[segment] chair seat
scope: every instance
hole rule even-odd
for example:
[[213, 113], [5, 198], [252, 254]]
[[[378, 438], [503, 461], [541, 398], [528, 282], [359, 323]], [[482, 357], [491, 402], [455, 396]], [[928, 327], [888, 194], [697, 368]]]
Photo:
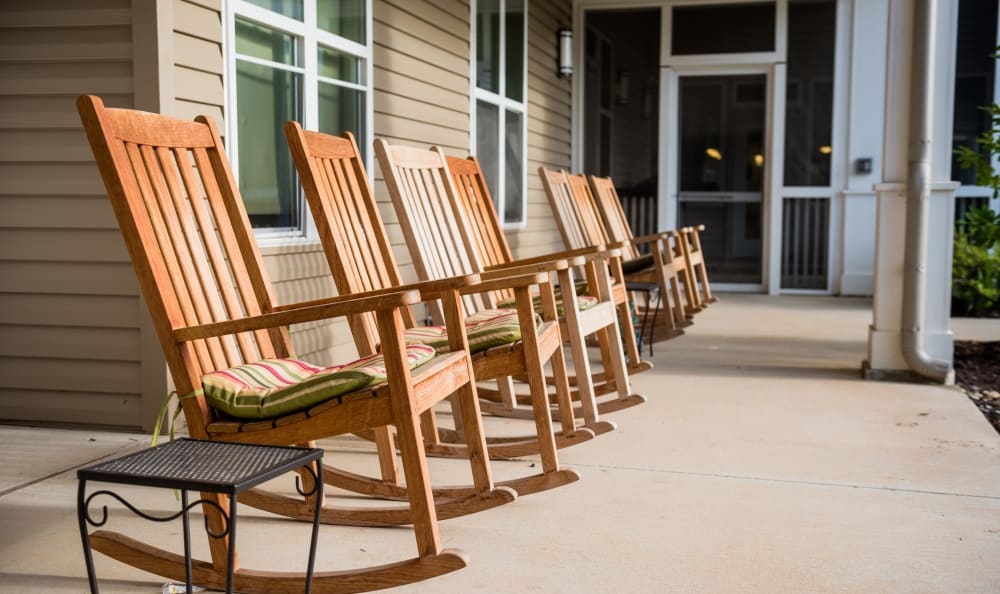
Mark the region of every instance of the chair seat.
[[[476, 353], [497, 346], [514, 343], [522, 339], [517, 310], [508, 308], [500, 309], [484, 309], [466, 317], [466, 330], [470, 353]], [[439, 353], [445, 353], [449, 351], [447, 330], [445, 326], [433, 325], [415, 327], [404, 331], [404, 337], [407, 343], [413, 345], [420, 344], [432, 347]], [[540, 324], [540, 319], [536, 317], [536, 325]]]
[[[588, 295], [582, 293], [586, 291], [586, 283], [578, 283], [577, 290], [577, 302], [579, 311], [584, 311], [593, 307], [599, 302], [598, 298]], [[556, 298], [557, 317], [561, 318], [565, 317], [565, 309], [561, 294], [560, 287], [555, 287], [554, 291]], [[541, 296], [536, 295], [533, 299], [534, 309], [539, 312], [542, 307]], [[510, 308], [515, 307], [515, 300], [510, 300], [499, 304], [501, 307]]]
[[[342, 365], [320, 368], [296, 359], [269, 359], [209, 373], [202, 377], [202, 389], [209, 405], [231, 416], [242, 419], [266, 419], [289, 414], [309, 408], [332, 398], [384, 381], [387, 377], [383, 354], [376, 354]], [[407, 357], [410, 368], [414, 369], [430, 360], [435, 353], [432, 347], [416, 344], [407, 346]]]
[[629, 275], [648, 269], [654, 265], [654, 259], [653, 254], [647, 254], [631, 260], [623, 260], [622, 265], [622, 270], [625, 275]]

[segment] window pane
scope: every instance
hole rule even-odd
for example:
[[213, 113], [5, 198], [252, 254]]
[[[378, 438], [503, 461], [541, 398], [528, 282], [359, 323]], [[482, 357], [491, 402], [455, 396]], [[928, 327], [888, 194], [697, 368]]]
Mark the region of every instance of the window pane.
[[505, 183], [506, 187], [505, 192], [504, 219], [506, 223], [520, 222], [524, 220], [523, 205], [523, 181], [524, 171], [523, 138], [523, 115], [513, 111], [507, 110], [505, 114], [505, 134], [506, 138], [505, 147], [505, 164], [506, 174]]
[[345, 131], [351, 131], [355, 136], [360, 147], [365, 147], [367, 142], [364, 126], [364, 93], [355, 89], [351, 89], [330, 84], [320, 83], [318, 107], [319, 113], [319, 132], [338, 135]]
[[[982, 152], [986, 157], [986, 151], [979, 148], [975, 141], [978, 136], [990, 128], [990, 115], [978, 107], [989, 105], [995, 101], [993, 96], [994, 82], [994, 61], [990, 56], [996, 49], [998, 3], [994, 0], [960, 0], [959, 5], [956, 56], [956, 72], [954, 96], [953, 149], [963, 146]], [[971, 169], [963, 169], [953, 154], [951, 174], [953, 180], [969, 185], [975, 185], [975, 172]]]
[[476, 8], [476, 53], [477, 87], [496, 93], [499, 92], [500, 60], [500, 36], [498, 0], [478, 0]]
[[356, 83], [361, 83], [361, 61], [359, 58], [331, 48], [319, 47], [318, 51], [319, 71], [320, 76], [331, 78], [347, 82]]
[[675, 6], [672, 13], [672, 55], [679, 55], [774, 51], [775, 23], [775, 7], [773, 3], [701, 6]]
[[301, 75], [256, 64], [237, 61], [237, 123], [240, 189], [253, 226], [259, 228], [292, 228], [299, 227], [298, 184], [281, 128], [286, 120], [301, 120]]
[[505, 79], [506, 87], [505, 92], [506, 96], [517, 101], [523, 101], [524, 49], [524, 7], [523, 0], [507, 0], [506, 5], [506, 24]]
[[830, 186], [830, 163], [832, 151], [832, 121], [836, 4], [833, 0], [817, 1], [797, 1], [789, 3], [788, 18], [789, 22], [786, 101], [784, 184], [792, 186]]
[[365, 0], [317, 0], [317, 25], [321, 29], [361, 44], [365, 44]]
[[272, 11], [287, 17], [302, 21], [304, 17], [303, 6], [303, 0], [246, 0], [250, 3]]
[[237, 19], [235, 24], [236, 36], [236, 52], [248, 56], [284, 64], [295, 65], [295, 44], [293, 36], [241, 19]]
[[481, 101], [477, 101], [476, 145], [477, 157], [483, 170], [489, 189], [495, 204], [500, 198], [497, 188], [499, 176], [499, 155], [498, 151], [499, 139], [499, 111], [497, 106]]

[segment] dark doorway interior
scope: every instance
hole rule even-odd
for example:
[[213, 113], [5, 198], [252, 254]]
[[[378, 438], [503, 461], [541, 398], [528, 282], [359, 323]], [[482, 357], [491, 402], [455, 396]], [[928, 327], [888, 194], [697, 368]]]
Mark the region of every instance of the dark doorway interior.
[[636, 235], [650, 233], [656, 230], [658, 138], [660, 18], [660, 9], [589, 11], [585, 12], [584, 153], [584, 171], [589, 174], [612, 177]]

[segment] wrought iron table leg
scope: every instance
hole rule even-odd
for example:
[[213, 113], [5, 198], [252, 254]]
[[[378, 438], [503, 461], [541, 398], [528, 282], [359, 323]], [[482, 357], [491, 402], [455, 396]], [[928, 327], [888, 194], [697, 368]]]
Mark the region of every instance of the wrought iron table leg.
[[94, 567], [92, 551], [90, 545], [89, 532], [87, 525], [85, 503], [85, 497], [86, 480], [80, 480], [78, 487], [78, 499], [77, 503], [78, 519], [79, 526], [83, 543], [85, 561], [91, 594], [98, 594], [99, 591]]

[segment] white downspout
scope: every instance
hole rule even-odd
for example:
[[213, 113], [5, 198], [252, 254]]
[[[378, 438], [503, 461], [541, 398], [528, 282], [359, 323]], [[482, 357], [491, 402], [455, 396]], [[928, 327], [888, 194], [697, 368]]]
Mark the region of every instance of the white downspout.
[[953, 381], [953, 372], [950, 362], [934, 358], [925, 351], [923, 322], [925, 317], [928, 222], [931, 174], [931, 149], [933, 72], [934, 24], [937, 0], [918, 0], [915, 7], [913, 36], [908, 159], [908, 171], [901, 346], [904, 359], [913, 371], [934, 381], [942, 383]]

